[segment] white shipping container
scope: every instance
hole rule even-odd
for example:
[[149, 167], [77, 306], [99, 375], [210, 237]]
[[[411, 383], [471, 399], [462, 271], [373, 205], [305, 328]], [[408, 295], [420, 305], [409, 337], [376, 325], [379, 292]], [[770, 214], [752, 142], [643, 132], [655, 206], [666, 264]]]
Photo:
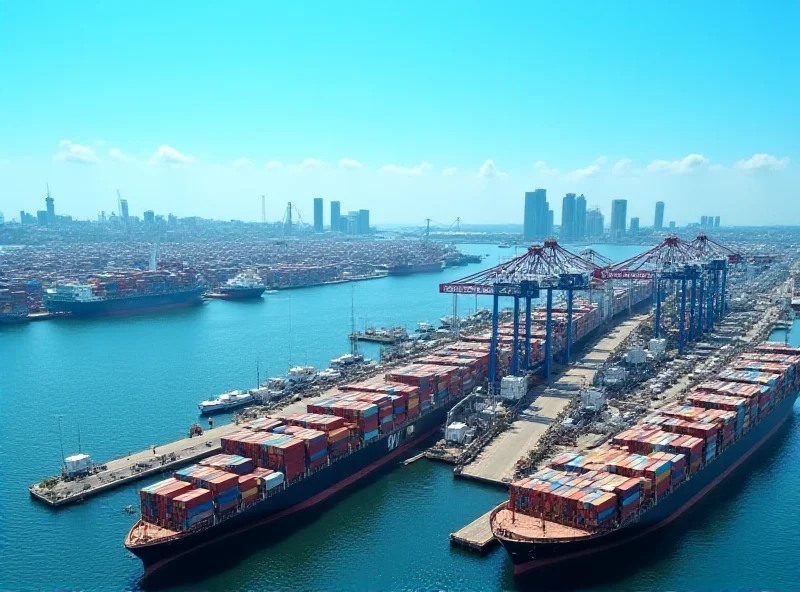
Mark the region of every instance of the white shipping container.
[[279, 472], [274, 472], [264, 477], [265, 485], [267, 490], [270, 490], [280, 485], [284, 482], [284, 477], [283, 473]]
[[463, 443], [467, 433], [468, 427], [466, 424], [459, 422], [455, 422], [447, 426], [445, 437], [446, 441], [450, 442]]

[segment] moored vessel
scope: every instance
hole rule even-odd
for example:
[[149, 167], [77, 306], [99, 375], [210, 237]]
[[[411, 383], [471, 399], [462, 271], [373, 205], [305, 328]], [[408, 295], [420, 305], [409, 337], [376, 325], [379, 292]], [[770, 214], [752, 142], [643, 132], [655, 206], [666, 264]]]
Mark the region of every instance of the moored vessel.
[[584, 454], [562, 454], [552, 459], [545, 468], [511, 485], [511, 500], [492, 511], [490, 520], [493, 533], [509, 554], [516, 578], [527, 582], [533, 576], [540, 582], [557, 575], [562, 585], [581, 573], [597, 573], [591, 569], [601, 564], [607, 568], [622, 556], [621, 550], [639, 544], [691, 510], [745, 464], [790, 420], [800, 381], [800, 349], [776, 343], [766, 343], [732, 361], [715, 379], [696, 386], [679, 402], [662, 407], [632, 428], [615, 436], [611, 444]]
[[243, 407], [254, 402], [255, 400], [252, 394], [241, 390], [235, 390], [223, 394], [215, 398], [202, 401], [197, 405], [202, 415], [208, 415], [225, 412]]
[[253, 299], [260, 298], [267, 288], [259, 276], [253, 272], [243, 272], [233, 278], [228, 280], [213, 291], [206, 294], [207, 297], [232, 300]]

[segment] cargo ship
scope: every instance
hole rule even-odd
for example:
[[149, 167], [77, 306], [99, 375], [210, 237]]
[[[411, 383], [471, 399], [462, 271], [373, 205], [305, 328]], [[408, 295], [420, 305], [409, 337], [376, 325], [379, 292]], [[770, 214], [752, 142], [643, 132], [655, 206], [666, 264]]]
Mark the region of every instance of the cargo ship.
[[510, 485], [511, 498], [490, 514], [491, 531], [509, 554], [517, 581], [526, 582], [533, 576], [540, 583], [556, 577], [561, 585], [583, 573], [607, 573], [626, 556], [622, 549], [643, 548], [644, 542], [682, 516], [739, 469], [790, 420], [800, 384], [800, 349], [768, 341], [730, 363], [715, 379], [696, 386], [678, 402], [665, 406], [613, 438], [612, 443], [584, 454], [565, 453], [552, 459], [545, 468]]
[[58, 282], [44, 293], [44, 307], [51, 313], [68, 315], [74, 317], [91, 317], [123, 315], [187, 307], [201, 303], [205, 287], [197, 275], [191, 272], [138, 271], [125, 274], [105, 274], [91, 278], [86, 283], [72, 282]]
[[441, 350], [437, 364], [414, 364], [391, 371], [384, 377], [344, 386], [307, 405], [307, 413], [258, 419], [242, 425], [242, 431], [222, 439], [222, 453], [236, 457], [249, 472], [243, 475], [195, 466], [176, 472], [173, 478], [140, 491], [141, 519], [132, 527], [123, 544], [144, 562], [146, 579], [213, 543], [220, 549], [233, 538], [268, 525], [273, 530], [287, 518], [322, 503], [406, 454], [413, 446], [439, 433], [449, 409], [485, 375], [488, 369], [488, 348], [476, 344], [470, 356], [462, 357], [463, 352]]
[[232, 300], [249, 299], [253, 299], [260, 298], [266, 289], [265, 285], [257, 274], [250, 272], [240, 273], [234, 278], [228, 280], [212, 292], [206, 294], [207, 297]]
[[438, 261], [436, 262], [411, 264], [413, 263], [407, 263], [391, 265], [387, 267], [388, 275], [408, 275], [418, 273], [429, 273], [442, 271], [443, 267], [442, 261]]
[[0, 324], [15, 324], [27, 322], [28, 320], [29, 309], [27, 301], [27, 292], [24, 290], [4, 288], [0, 288]]

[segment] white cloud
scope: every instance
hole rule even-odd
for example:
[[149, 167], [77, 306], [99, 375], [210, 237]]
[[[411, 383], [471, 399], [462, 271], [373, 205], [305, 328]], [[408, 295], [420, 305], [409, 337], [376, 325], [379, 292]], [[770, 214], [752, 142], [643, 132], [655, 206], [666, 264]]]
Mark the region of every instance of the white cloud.
[[271, 160], [264, 164], [266, 168], [271, 170], [275, 170], [283, 168], [283, 163], [277, 160]]
[[294, 165], [288, 165], [287, 168], [290, 172], [297, 173], [304, 171], [310, 170], [321, 169], [327, 167], [328, 163], [322, 160], [317, 159], [313, 158], [305, 158], [301, 163]]
[[647, 166], [647, 170], [651, 172], [678, 174], [687, 174], [701, 170], [709, 166], [709, 160], [699, 154], [690, 154], [679, 160], [672, 161], [662, 160], [656, 160], [652, 162]]
[[441, 174], [444, 176], [454, 176], [458, 173], [458, 169], [455, 167], [451, 167], [443, 169]]
[[136, 159], [133, 157], [125, 154], [118, 148], [112, 148], [109, 152], [109, 156], [116, 160], [120, 162], [134, 162]]
[[626, 174], [632, 170], [632, 163], [631, 159], [622, 159], [615, 163], [615, 164], [612, 168], [612, 174], [617, 175], [622, 175]]
[[540, 160], [534, 164], [535, 171], [539, 174], [545, 176], [551, 176], [559, 174], [558, 169], [550, 168], [545, 162]]
[[194, 159], [192, 155], [184, 154], [172, 147], [167, 145], [161, 145], [153, 156], [151, 160], [153, 163], [157, 163], [179, 165], [190, 164]]
[[55, 157], [58, 161], [59, 160], [84, 164], [97, 164], [99, 160], [95, 152], [91, 149], [85, 146], [77, 144], [73, 144], [70, 140], [62, 140], [59, 144], [59, 149]]
[[395, 174], [413, 176], [421, 175], [430, 171], [432, 167], [429, 162], [423, 162], [414, 167], [405, 167], [392, 164], [381, 166], [381, 172]]
[[106, 143], [105, 140], [101, 139], [97, 139], [96, 141], [95, 139], [95, 144], [100, 147], [105, 146]]
[[247, 168], [252, 167], [253, 164], [251, 160], [245, 157], [242, 157], [237, 159], [233, 162], [233, 166], [239, 168]]
[[346, 158], [342, 158], [339, 162], [339, 167], [343, 169], [354, 170], [363, 169], [363, 164], [357, 160]]
[[504, 172], [499, 171], [495, 163], [492, 159], [487, 159], [481, 167], [477, 175], [482, 178], [493, 178], [506, 176], [508, 175]]
[[791, 160], [788, 157], [778, 158], [773, 155], [762, 153], [758, 153], [746, 160], [739, 160], [736, 164], [737, 168], [744, 171], [769, 170], [782, 170], [786, 168]]
[[584, 179], [596, 175], [600, 170], [600, 166], [596, 164], [592, 164], [584, 168], [574, 170], [569, 173], [568, 176], [573, 179], [578, 180]]

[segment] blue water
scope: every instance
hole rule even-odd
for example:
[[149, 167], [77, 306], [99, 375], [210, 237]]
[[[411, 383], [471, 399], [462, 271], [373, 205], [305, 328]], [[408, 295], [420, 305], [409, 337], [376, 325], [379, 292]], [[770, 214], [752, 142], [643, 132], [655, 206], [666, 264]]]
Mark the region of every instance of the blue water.
[[[120, 543], [134, 519], [122, 511], [127, 504], [137, 504], [138, 483], [55, 512], [29, 500], [27, 485], [57, 471], [61, 456], [56, 416], [61, 416], [65, 453], [76, 453], [80, 428], [82, 450], [101, 460], [183, 436], [197, 418], [197, 401], [228, 389], [255, 386], [257, 363], [263, 376], [283, 373], [290, 363], [326, 366], [329, 359], [349, 350], [352, 286], [344, 284], [267, 295], [261, 303], [209, 302], [200, 308], [167, 314], [92, 321], [50, 321], [0, 329], [0, 589], [47, 589], [116, 590], [138, 586], [141, 564]], [[346, 497], [317, 520], [276, 544], [253, 551], [243, 550], [243, 561], [185, 587], [192, 590], [412, 590], [421, 589], [488, 590], [513, 589], [510, 564], [500, 549], [483, 558], [449, 547], [447, 535], [503, 499], [504, 493], [453, 479], [449, 467], [422, 461], [396, 470]], [[613, 590], [760, 588], [795, 589], [800, 581], [796, 552], [800, 539], [796, 528], [800, 509], [800, 422], [794, 420], [787, 434], [735, 490], [693, 520], [676, 544], [654, 549], [655, 561], [630, 568], [630, 576], [604, 588]], [[354, 296], [358, 327], [400, 324], [413, 328], [420, 321], [433, 321], [452, 312], [452, 297], [437, 294], [438, 283], [465, 275], [514, 255], [514, 250], [474, 244], [465, 251], [491, 254], [485, 263], [428, 275], [382, 279], [356, 284]], [[640, 251], [639, 247], [600, 247], [596, 249], [619, 261]], [[475, 309], [474, 297], [461, 297], [458, 310]], [[790, 333], [789, 342], [800, 345], [800, 329]]]

